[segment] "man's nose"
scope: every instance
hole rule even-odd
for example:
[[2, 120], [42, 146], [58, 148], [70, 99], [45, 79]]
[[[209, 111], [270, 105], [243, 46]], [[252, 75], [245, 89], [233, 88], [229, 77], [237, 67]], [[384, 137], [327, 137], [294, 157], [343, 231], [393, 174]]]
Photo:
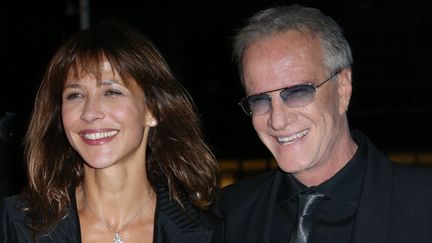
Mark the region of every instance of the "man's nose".
[[267, 125], [270, 127], [274, 130], [282, 130], [297, 120], [297, 115], [294, 109], [287, 106], [280, 97], [272, 97], [270, 114], [267, 121]]

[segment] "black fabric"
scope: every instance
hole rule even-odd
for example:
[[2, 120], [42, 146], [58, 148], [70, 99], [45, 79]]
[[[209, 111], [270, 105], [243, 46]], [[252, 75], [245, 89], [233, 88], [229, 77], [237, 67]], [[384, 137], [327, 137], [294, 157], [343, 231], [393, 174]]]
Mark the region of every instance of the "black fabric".
[[[206, 212], [199, 210], [185, 201], [183, 210], [178, 204], [171, 200], [167, 189], [163, 187], [157, 187], [157, 201], [154, 230], [154, 243], [221, 243], [223, 235], [223, 227], [222, 220]], [[21, 209], [25, 206], [19, 196], [12, 196], [2, 200], [0, 206], [0, 243], [27, 243], [34, 242], [33, 237], [27, 226], [28, 217]], [[53, 231], [36, 236], [37, 242], [42, 243], [70, 243], [81, 242], [80, 226], [75, 201], [75, 196], [72, 192], [71, 198], [73, 203], [70, 208], [69, 214], [59, 223]]]
[[[359, 160], [364, 169], [364, 173], [361, 179], [361, 190], [357, 200], [349, 201], [350, 194], [332, 195], [329, 188], [330, 197], [343, 196], [347, 202], [353, 202], [356, 207], [351, 232], [351, 239], [339, 241], [326, 241], [330, 242], [377, 243], [432, 243], [432, 168], [399, 165], [392, 163], [379, 151], [373, 145], [366, 136], [358, 132], [353, 132], [352, 137], [363, 144], [359, 150], [364, 158]], [[222, 189], [219, 205], [220, 212], [225, 218], [225, 243], [268, 243], [272, 238], [273, 219], [279, 215], [275, 213], [274, 208], [278, 199], [279, 188], [284, 179], [284, 174], [276, 170], [262, 175], [245, 180]], [[314, 230], [311, 240], [321, 237], [318, 231], [325, 232], [329, 229], [324, 228], [319, 230], [317, 226]], [[344, 179], [337, 176], [329, 180], [339, 188]], [[351, 184], [344, 184], [341, 190], [350, 192]], [[325, 200], [319, 205], [320, 209], [329, 200]], [[326, 186], [320, 189], [321, 184], [317, 189], [327, 190]], [[290, 218], [296, 218], [294, 213]], [[288, 233], [287, 240], [278, 242], [288, 242]], [[317, 215], [320, 210], [316, 209]], [[357, 195], [353, 193], [353, 198]]]
[[351, 160], [338, 172], [331, 178], [318, 186], [313, 188], [307, 188], [293, 177], [291, 174], [280, 171], [277, 172], [283, 174], [283, 179], [279, 187], [278, 196], [276, 202], [274, 215], [272, 223], [271, 242], [286, 242], [287, 235], [289, 235], [294, 227], [294, 219], [293, 215], [297, 215], [297, 195], [304, 191], [315, 190], [322, 194], [326, 195], [326, 199], [319, 205], [314, 214], [315, 222], [314, 230], [310, 238], [310, 243], [345, 242], [350, 242], [362, 189], [364, 175], [366, 168], [367, 153], [366, 144], [354, 137], [354, 139], [358, 146], [358, 149]]
[[69, 214], [59, 222], [58, 226], [53, 231], [35, 235], [32, 234], [28, 227], [31, 218], [21, 210], [26, 207], [20, 196], [16, 194], [16, 196], [7, 197], [2, 200], [0, 206], [0, 243], [28, 243], [33, 242], [44, 243], [63, 242], [68, 243], [81, 242], [81, 238], [75, 200], [72, 200], [72, 206], [70, 207]]

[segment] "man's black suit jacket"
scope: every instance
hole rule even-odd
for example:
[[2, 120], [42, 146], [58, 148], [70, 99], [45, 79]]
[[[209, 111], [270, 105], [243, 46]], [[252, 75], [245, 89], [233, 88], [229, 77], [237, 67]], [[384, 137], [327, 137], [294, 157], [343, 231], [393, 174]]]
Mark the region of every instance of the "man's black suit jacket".
[[[356, 243], [432, 243], [432, 168], [407, 166], [394, 164], [375, 148], [365, 136], [357, 133], [356, 137], [366, 144], [367, 156], [365, 177], [363, 183], [360, 201], [351, 242]], [[282, 175], [281, 171], [274, 171], [255, 177], [251, 178], [222, 189], [219, 205], [219, 209], [225, 218], [225, 243], [260, 243], [269, 242], [270, 225], [275, 201]]]
[[[222, 243], [223, 231], [223, 227], [222, 220], [205, 212], [199, 210], [189, 204], [185, 204], [183, 209], [178, 204], [171, 200], [167, 189], [163, 187], [157, 187], [157, 201], [154, 231], [154, 243]], [[0, 205], [0, 243], [28, 243], [33, 242], [32, 235], [26, 224], [29, 219], [20, 209], [15, 206], [23, 205], [18, 196], [12, 196], [4, 199]], [[78, 215], [75, 203], [71, 206], [68, 216], [63, 219], [51, 233], [36, 236], [39, 243], [77, 243], [81, 242], [81, 235]], [[71, 197], [75, 199], [74, 192]]]

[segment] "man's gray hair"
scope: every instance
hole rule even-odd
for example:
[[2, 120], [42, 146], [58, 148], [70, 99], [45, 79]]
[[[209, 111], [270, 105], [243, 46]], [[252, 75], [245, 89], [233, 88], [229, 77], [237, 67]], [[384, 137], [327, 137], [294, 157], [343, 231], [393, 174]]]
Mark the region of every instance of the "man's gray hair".
[[313, 8], [305, 7], [297, 5], [290, 6], [286, 6], [270, 8], [259, 12], [247, 20], [246, 26], [239, 30], [234, 39], [234, 48], [233, 55], [238, 65], [242, 81], [243, 82], [242, 58], [245, 51], [250, 45], [260, 40], [289, 31], [294, 30], [308, 33], [312, 36], [318, 38], [323, 48], [324, 61], [324, 65], [330, 75], [345, 68], [350, 68], [353, 61], [350, 47], [343, 34], [341, 27], [330, 17], [323, 14], [320, 10]]

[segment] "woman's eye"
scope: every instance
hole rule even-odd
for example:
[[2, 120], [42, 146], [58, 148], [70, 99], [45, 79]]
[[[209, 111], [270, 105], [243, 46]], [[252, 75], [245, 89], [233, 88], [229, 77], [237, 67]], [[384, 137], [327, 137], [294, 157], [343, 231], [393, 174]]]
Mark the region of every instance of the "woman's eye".
[[65, 97], [66, 100], [73, 100], [79, 98], [83, 97], [82, 96], [81, 94], [77, 93], [69, 93], [71, 94], [67, 94]]
[[121, 92], [117, 90], [107, 90], [105, 93], [106, 96], [117, 96], [122, 95], [122, 92]]

